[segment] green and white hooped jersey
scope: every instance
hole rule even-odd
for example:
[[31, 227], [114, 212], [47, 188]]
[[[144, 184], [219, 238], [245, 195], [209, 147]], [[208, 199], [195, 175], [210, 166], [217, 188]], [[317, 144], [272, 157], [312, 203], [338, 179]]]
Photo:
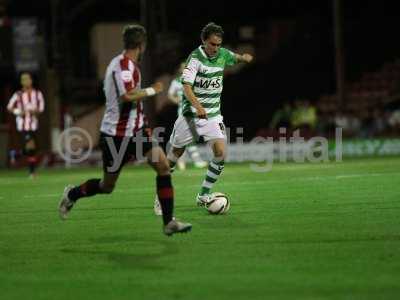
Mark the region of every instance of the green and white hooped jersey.
[[[221, 115], [220, 106], [220, 99], [223, 88], [223, 72], [225, 67], [233, 65], [237, 62], [235, 54], [231, 51], [224, 48], [221, 48], [216, 56], [209, 58], [202, 48], [202, 45], [192, 52], [187, 60], [186, 66], [182, 75], [182, 84], [191, 84], [195, 95], [206, 111], [208, 118], [215, 117]], [[182, 112], [184, 116], [193, 118], [196, 117], [196, 111], [187, 98], [183, 94], [182, 105]]]
[[177, 77], [172, 81], [168, 90], [168, 94], [171, 95], [177, 96], [179, 97], [178, 108], [178, 116], [181, 115], [182, 115], [182, 106], [183, 90], [183, 86], [181, 77]]

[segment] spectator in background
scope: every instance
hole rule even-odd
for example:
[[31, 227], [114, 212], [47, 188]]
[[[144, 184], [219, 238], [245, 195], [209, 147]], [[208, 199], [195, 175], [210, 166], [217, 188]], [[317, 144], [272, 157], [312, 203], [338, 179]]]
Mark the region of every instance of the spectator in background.
[[332, 135], [334, 133], [335, 129], [335, 118], [336, 116], [332, 114], [329, 110], [329, 106], [325, 103], [318, 102], [317, 105], [316, 109], [317, 111], [318, 121], [316, 125], [316, 131], [318, 135], [324, 135], [328, 137]]
[[358, 115], [355, 111], [350, 111], [348, 112], [349, 124], [349, 131], [352, 136], [357, 136], [361, 133], [360, 132], [362, 124], [361, 118], [359, 113]]
[[387, 123], [383, 116], [383, 111], [378, 108], [374, 108], [374, 109], [364, 111], [362, 123], [361, 137], [368, 138], [374, 137], [379, 135], [383, 133], [387, 126]]
[[341, 128], [345, 131], [349, 131], [350, 129], [350, 122], [349, 118], [343, 111], [339, 110], [336, 115], [335, 118], [335, 126], [339, 128]]
[[372, 113], [367, 109], [365, 109], [360, 112], [360, 120], [361, 124], [358, 136], [362, 138], [370, 138], [372, 135], [373, 120]]
[[291, 124], [293, 128], [299, 129], [305, 133], [305, 135], [310, 135], [315, 130], [317, 122], [317, 112], [315, 106], [311, 105], [308, 100], [297, 100], [295, 103], [295, 108], [292, 113]]
[[394, 110], [389, 116], [388, 123], [393, 130], [395, 131], [399, 131], [400, 129], [400, 109], [396, 109], [398, 110]]
[[379, 135], [383, 133], [387, 127], [387, 121], [384, 117], [384, 113], [383, 110], [375, 108], [373, 111], [373, 120], [372, 133], [374, 136]]
[[361, 121], [358, 115], [353, 111], [349, 110], [345, 111], [343, 110], [339, 110], [335, 117], [335, 127], [338, 128], [342, 128], [344, 137], [352, 137], [360, 135], [361, 125]]
[[301, 122], [302, 105], [300, 100], [296, 100], [294, 104], [294, 107], [291, 116], [290, 123], [292, 128], [297, 128], [300, 126]]
[[270, 130], [271, 129], [288, 128], [289, 128], [291, 119], [292, 109], [291, 105], [289, 102], [285, 102], [282, 108], [281, 108], [274, 113], [271, 121], [269, 125]]
[[315, 129], [317, 122], [317, 111], [315, 106], [310, 103], [310, 101], [306, 100], [303, 103], [304, 107], [303, 116], [303, 123], [307, 126], [308, 126], [313, 130]]

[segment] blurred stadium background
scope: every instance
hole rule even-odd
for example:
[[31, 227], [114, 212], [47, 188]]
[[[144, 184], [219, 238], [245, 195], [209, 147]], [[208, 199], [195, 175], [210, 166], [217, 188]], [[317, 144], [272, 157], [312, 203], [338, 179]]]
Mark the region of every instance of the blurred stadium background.
[[[400, 293], [399, 221], [400, 169], [400, 42], [398, 35], [399, 11], [394, 1], [365, 0], [290, 1], [286, 0], [257, 1], [99, 0], [0, 0], [0, 299], [191, 299], [397, 299]], [[126, 24], [138, 21], [147, 27], [149, 34], [148, 48], [142, 64], [145, 85], [161, 79], [167, 87], [175, 75], [177, 67], [200, 42], [200, 30], [210, 20], [222, 25], [225, 31], [224, 44], [228, 49], [255, 54], [255, 62], [227, 70], [222, 98], [222, 113], [231, 133], [228, 161], [245, 163], [228, 163], [214, 190], [228, 194], [232, 207], [227, 215], [214, 216], [195, 206], [194, 199], [205, 173], [204, 169], [191, 168], [173, 173], [177, 216], [193, 223], [193, 233], [168, 239], [160, 233], [161, 221], [153, 214], [154, 174], [148, 166], [126, 166], [114, 192], [79, 202], [66, 222], [59, 221], [57, 207], [64, 185], [100, 175], [100, 158], [97, 143], [105, 99], [102, 88], [104, 70], [110, 59], [121, 51], [121, 29]], [[38, 136], [40, 163], [37, 179], [28, 181], [25, 159], [21, 158], [11, 165], [11, 153], [21, 147], [13, 116], [5, 109], [10, 97], [19, 87], [19, 73], [31, 71], [36, 84], [43, 92], [47, 105], [41, 117]], [[329, 139], [330, 163], [277, 163], [271, 172], [255, 172], [252, 161], [261, 162], [270, 152], [279, 161], [282, 150], [293, 156], [297, 145], [280, 148], [279, 140], [287, 141], [297, 128], [307, 140], [319, 135]], [[60, 133], [73, 126], [87, 131], [96, 147], [91, 156], [78, 164], [67, 164], [56, 151]], [[166, 91], [144, 103], [152, 127], [165, 126], [167, 139], [176, 118], [176, 107], [168, 101]], [[335, 128], [343, 128], [342, 162], [334, 161], [336, 147]], [[279, 149], [250, 141], [272, 137]], [[87, 140], [75, 146], [87, 148]], [[288, 128], [285, 134], [280, 132], [280, 127]], [[201, 155], [208, 154], [202, 146]]]
[[[361, 4], [350, 1], [271, 1], [267, 2], [247, 1], [243, 7], [222, 1], [213, 2], [212, 7], [195, 9], [178, 1], [89, 0], [79, 1], [52, 0], [46, 1], [0, 0], [0, 167], [9, 167], [9, 151], [19, 147], [14, 118], [6, 109], [7, 102], [19, 84], [18, 74], [22, 71], [32, 71], [37, 86], [44, 92], [47, 108], [40, 118], [39, 145], [42, 168], [64, 163], [56, 153], [56, 140], [66, 126], [78, 126], [89, 132], [96, 144], [104, 103], [102, 88], [103, 75], [110, 58], [121, 50], [121, 27], [132, 22], [142, 22], [149, 30], [149, 47], [143, 63], [144, 83], [162, 80], [167, 86], [174, 77], [177, 66], [199, 42], [199, 32], [203, 25], [211, 20], [221, 24], [226, 32], [224, 43], [227, 48], [238, 51], [247, 51], [255, 55], [256, 61], [249, 66], [230, 69], [226, 75], [222, 109], [226, 124], [230, 128], [244, 127], [243, 136], [246, 142], [257, 136], [279, 138], [279, 126], [288, 127], [288, 137], [294, 129], [301, 128], [303, 137], [320, 136], [333, 137], [335, 127], [342, 127], [345, 140], [344, 155], [399, 154], [400, 114], [400, 42], [394, 35], [398, 14], [392, 3], [387, 1], [366, 1]], [[169, 103], [165, 93], [146, 102], [146, 111], [152, 126], [166, 126], [168, 136], [176, 116], [176, 107]], [[94, 155], [82, 164], [96, 164], [99, 156]], [[375, 147], [368, 147], [368, 141], [375, 141]]]

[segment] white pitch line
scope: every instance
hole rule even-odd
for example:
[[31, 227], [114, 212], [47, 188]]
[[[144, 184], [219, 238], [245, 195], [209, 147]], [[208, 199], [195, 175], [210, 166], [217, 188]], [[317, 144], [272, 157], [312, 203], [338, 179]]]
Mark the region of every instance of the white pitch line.
[[355, 174], [337, 175], [336, 174], [335, 179], [342, 179], [353, 178], [366, 177], [370, 177], [383, 176], [391, 174], [400, 174], [398, 173], [370, 173], [368, 174]]

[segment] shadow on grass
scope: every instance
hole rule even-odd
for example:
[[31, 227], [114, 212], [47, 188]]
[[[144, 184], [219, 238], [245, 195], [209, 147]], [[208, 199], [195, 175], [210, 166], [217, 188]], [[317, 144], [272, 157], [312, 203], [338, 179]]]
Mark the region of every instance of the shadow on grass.
[[145, 241], [141, 238], [136, 238], [124, 236], [109, 236], [91, 240], [93, 245], [100, 244], [104, 246], [104, 248], [110, 248], [109, 244], [115, 244], [118, 248], [120, 243], [124, 250], [126, 249], [127, 242], [132, 245], [131, 249], [127, 249], [126, 252], [115, 250], [92, 250], [68, 248], [60, 249], [61, 252], [68, 255], [77, 256], [82, 260], [82, 256], [92, 260], [106, 259], [112, 262], [121, 268], [131, 269], [154, 270], [163, 270], [167, 268], [159, 260], [159, 259], [178, 254], [179, 250], [175, 243], [169, 243], [168, 241], [152, 240]]
[[[73, 211], [115, 211], [122, 210], [120, 211], [131, 210], [138, 210], [151, 211], [153, 207], [149, 206], [133, 206], [131, 207], [119, 207], [97, 208], [80, 208], [78, 207], [73, 209]], [[14, 210], [0, 211], [0, 215], [5, 214], [3, 215], [16, 214], [36, 214], [51, 213], [59, 215], [58, 214], [58, 208], [54, 208], [56, 209], [36, 210]]]

